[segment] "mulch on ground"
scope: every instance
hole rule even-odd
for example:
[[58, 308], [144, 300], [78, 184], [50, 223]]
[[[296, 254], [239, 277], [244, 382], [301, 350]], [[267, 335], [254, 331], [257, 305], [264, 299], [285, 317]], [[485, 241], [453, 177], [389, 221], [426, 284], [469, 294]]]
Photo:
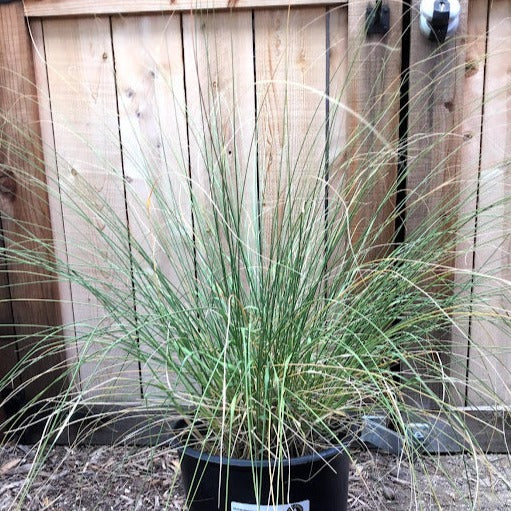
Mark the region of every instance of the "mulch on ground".
[[[179, 480], [179, 461], [174, 450], [161, 448], [150, 452], [147, 448], [102, 446], [74, 447], [58, 446], [52, 449], [32, 482], [21, 509], [29, 511], [50, 510], [54, 511], [125, 510], [184, 510], [184, 492]], [[511, 509], [511, 465], [509, 456], [497, 455], [475, 458], [463, 455], [420, 458], [413, 465], [395, 456], [364, 452], [358, 452], [353, 455], [350, 474], [349, 511], [371, 511], [425, 509], [495, 511]], [[0, 511], [14, 509], [34, 468], [35, 450], [33, 446], [9, 445], [0, 448]]]

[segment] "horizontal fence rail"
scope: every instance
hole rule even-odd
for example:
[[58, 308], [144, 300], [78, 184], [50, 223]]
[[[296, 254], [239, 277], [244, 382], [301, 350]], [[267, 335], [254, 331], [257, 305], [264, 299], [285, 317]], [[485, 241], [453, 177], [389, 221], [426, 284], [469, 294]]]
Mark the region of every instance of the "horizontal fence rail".
[[249, 9], [275, 7], [312, 6], [338, 5], [347, 3], [347, 0], [322, 0], [318, 1], [312, 0], [247, 0], [107, 0], [100, 2], [92, 0], [24, 0], [25, 13], [26, 17], [40, 17], [86, 15], [144, 13], [158, 13], [188, 11], [202, 11]]

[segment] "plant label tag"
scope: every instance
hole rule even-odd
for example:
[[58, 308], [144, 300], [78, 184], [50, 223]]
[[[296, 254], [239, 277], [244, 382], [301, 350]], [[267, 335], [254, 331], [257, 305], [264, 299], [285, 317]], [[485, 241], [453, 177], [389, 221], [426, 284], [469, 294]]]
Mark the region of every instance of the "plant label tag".
[[258, 506], [254, 504], [246, 504], [234, 502], [231, 503], [231, 511], [310, 511], [310, 500], [306, 500], [301, 502], [279, 505], [262, 505]]

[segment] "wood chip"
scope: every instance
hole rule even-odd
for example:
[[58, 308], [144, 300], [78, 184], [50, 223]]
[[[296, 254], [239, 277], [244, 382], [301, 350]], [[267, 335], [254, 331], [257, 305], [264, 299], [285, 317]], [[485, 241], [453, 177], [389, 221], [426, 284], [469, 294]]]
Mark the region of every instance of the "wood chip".
[[0, 475], [5, 475], [10, 472], [23, 460], [20, 458], [15, 458], [10, 460], [3, 464], [0, 468]]
[[395, 491], [391, 488], [388, 486], [384, 486], [382, 490], [383, 497], [388, 501], [392, 501], [395, 500], [396, 496]]

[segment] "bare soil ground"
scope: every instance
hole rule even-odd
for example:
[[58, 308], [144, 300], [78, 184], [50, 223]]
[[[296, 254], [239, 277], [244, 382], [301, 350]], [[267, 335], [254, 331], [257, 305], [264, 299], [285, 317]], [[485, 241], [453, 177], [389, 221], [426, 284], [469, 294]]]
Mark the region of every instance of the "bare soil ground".
[[[79, 511], [98, 510], [184, 510], [184, 495], [179, 479], [179, 463], [174, 451], [166, 449], [151, 451], [143, 448], [94, 446], [73, 448], [59, 446], [52, 450], [32, 483], [21, 510]], [[511, 509], [511, 463], [509, 456], [493, 455], [477, 458], [462, 455], [420, 458], [412, 465], [394, 456], [363, 452], [354, 453], [351, 467], [349, 497], [349, 510], [397, 511], [423, 509], [494, 511]], [[32, 446], [13, 445], [0, 448], [0, 511], [15, 509], [18, 497], [31, 473], [35, 452]]]

